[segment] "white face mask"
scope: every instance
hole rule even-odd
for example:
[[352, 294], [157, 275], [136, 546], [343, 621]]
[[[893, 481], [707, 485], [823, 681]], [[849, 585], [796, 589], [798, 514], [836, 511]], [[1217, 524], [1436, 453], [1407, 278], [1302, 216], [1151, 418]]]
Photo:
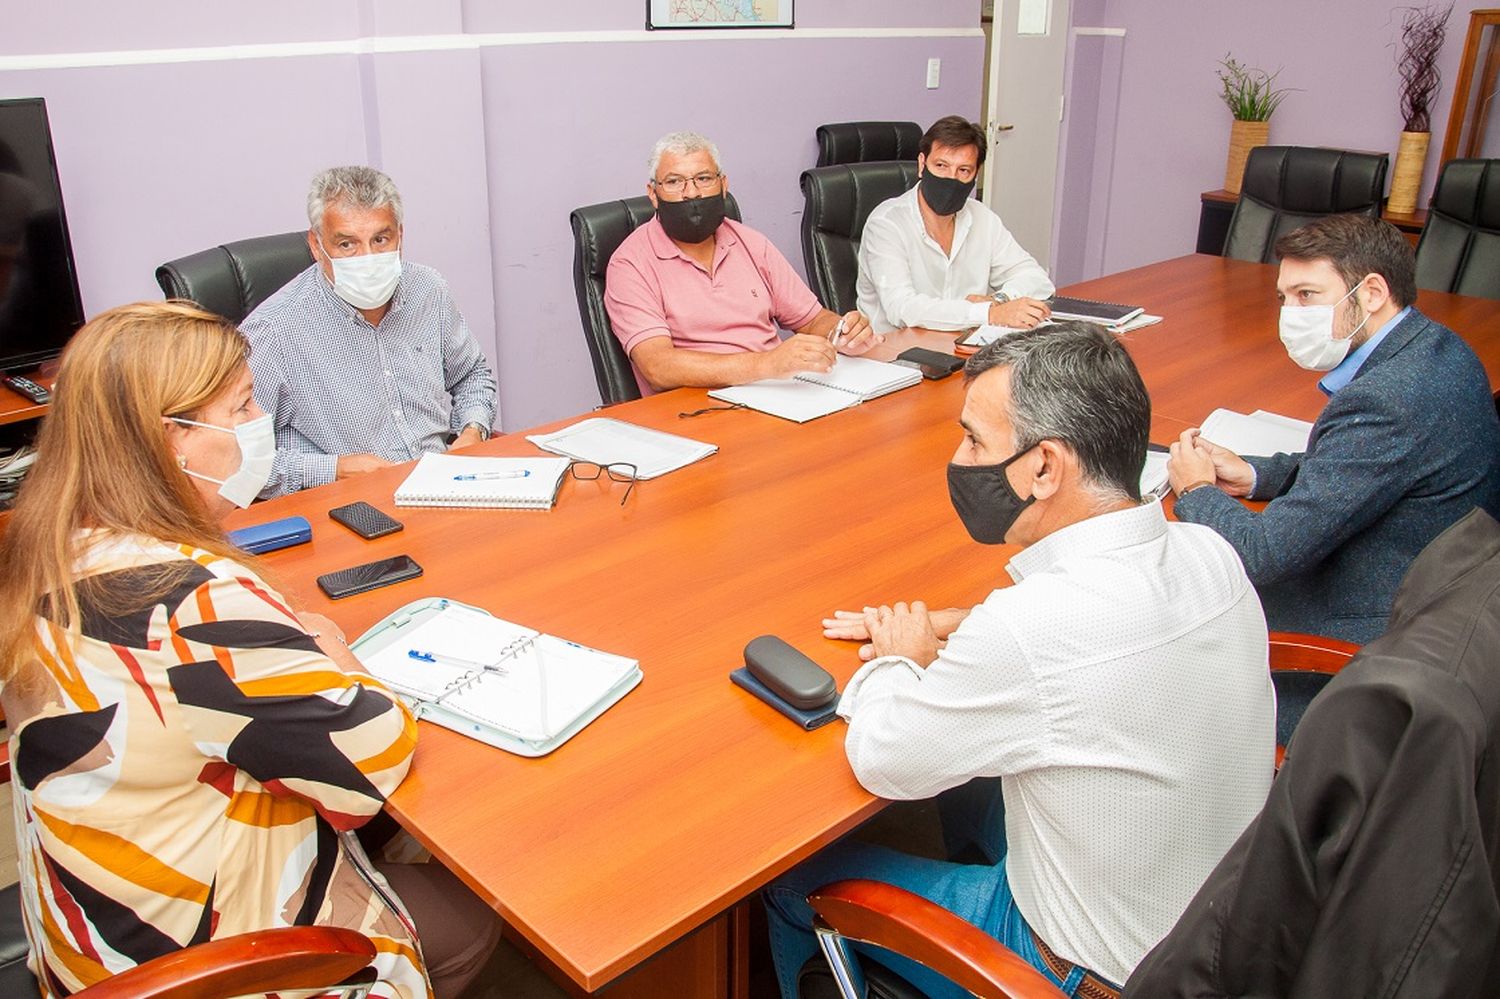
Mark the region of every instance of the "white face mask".
[[399, 281], [402, 268], [399, 249], [388, 252], [333, 258], [319, 240], [319, 244], [331, 263], [334, 277], [333, 290], [342, 299], [355, 308], [365, 310], [380, 308], [390, 300]]
[[248, 508], [269, 480], [276, 452], [273, 419], [270, 413], [230, 428], [174, 417], [169, 418], [178, 423], [206, 428], [233, 434], [236, 438], [241, 455], [239, 468], [225, 480], [219, 480], [183, 467], [183, 471], [190, 476], [219, 485], [218, 494], [240, 508]]
[[1335, 338], [1333, 334], [1334, 315], [1338, 307], [1358, 290], [1361, 284], [1356, 284], [1342, 299], [1331, 305], [1283, 305], [1280, 311], [1279, 330], [1280, 338], [1292, 360], [1306, 370], [1327, 371], [1336, 367], [1348, 354], [1354, 337], [1370, 318], [1368, 314], [1346, 338]]

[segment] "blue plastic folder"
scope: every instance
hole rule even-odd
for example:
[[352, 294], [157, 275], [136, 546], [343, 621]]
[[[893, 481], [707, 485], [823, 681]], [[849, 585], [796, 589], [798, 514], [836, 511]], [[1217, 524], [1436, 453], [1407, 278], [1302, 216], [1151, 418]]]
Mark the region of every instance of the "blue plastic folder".
[[808, 710], [796, 708], [774, 693], [750, 673], [748, 667], [742, 667], [729, 673], [733, 683], [765, 702], [809, 732], [831, 722], [837, 718], [837, 697], [824, 707]]
[[312, 536], [311, 524], [304, 516], [294, 516], [261, 524], [253, 525], [228, 532], [229, 540], [243, 550], [252, 554], [260, 554], [308, 542]]

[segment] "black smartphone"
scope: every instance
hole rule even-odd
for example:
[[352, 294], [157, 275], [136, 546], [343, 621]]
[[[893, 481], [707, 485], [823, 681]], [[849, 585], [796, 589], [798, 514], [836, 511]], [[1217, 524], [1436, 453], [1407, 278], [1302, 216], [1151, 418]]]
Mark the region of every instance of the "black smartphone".
[[947, 377], [964, 366], [965, 360], [951, 355], [919, 347], [912, 347], [900, 353], [894, 363], [920, 370], [925, 379], [936, 380]]
[[317, 576], [317, 585], [332, 599], [339, 599], [405, 580], [421, 576], [423, 572], [422, 568], [406, 554], [393, 557]]
[[366, 540], [373, 539], [401, 531], [404, 525], [368, 503], [361, 501], [328, 510], [330, 517]]

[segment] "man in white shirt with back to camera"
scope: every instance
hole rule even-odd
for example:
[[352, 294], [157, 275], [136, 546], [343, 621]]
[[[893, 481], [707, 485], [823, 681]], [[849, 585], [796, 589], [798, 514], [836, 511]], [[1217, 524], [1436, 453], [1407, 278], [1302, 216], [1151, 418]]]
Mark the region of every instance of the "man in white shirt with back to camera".
[[[1158, 500], [1142, 503], [1139, 485], [1150, 425], [1149, 397], [1126, 350], [1099, 326], [1064, 323], [1003, 338], [969, 359], [962, 442], [947, 470], [951, 501], [970, 535], [979, 543], [1021, 545], [1006, 567], [1016, 585], [995, 590], [973, 610], [928, 611], [921, 602], [840, 613], [825, 622], [825, 635], [868, 641], [865, 664], [847, 684], [838, 712], [849, 722], [845, 748], [854, 774], [869, 792], [892, 799], [925, 799], [977, 777], [1001, 777], [1008, 853], [994, 866], [933, 860], [851, 840], [835, 844], [776, 881], [766, 891], [773, 954], [784, 997], [795, 995], [797, 970], [816, 951], [806, 894], [833, 881], [860, 876], [895, 884], [946, 907], [1004, 943], [1070, 995], [1109, 996], [1173, 925], [1209, 873], [1264, 804], [1274, 768], [1274, 696], [1268, 672], [1267, 630], [1259, 601], [1234, 550], [1210, 529], [1167, 521]], [[967, 993], [917, 964], [882, 954], [878, 959], [932, 997]]]
[[919, 181], [913, 189], [880, 204], [871, 212], [861, 236], [857, 290], [858, 307], [879, 334], [910, 326], [951, 332], [986, 324], [1029, 329], [1051, 316], [1046, 301], [1056, 290], [1044, 269], [1013, 237], [994, 211], [970, 197], [988, 149], [983, 129], [959, 116], [947, 116], [934, 123], [921, 138], [918, 157]]

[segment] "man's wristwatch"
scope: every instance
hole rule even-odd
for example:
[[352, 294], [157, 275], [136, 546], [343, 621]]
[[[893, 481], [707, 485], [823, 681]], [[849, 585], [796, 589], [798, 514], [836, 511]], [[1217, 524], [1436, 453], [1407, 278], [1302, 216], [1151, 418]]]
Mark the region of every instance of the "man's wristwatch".
[[491, 435], [489, 429], [482, 424], [477, 422], [472, 422], [467, 424], [461, 429], [460, 433], [472, 428], [477, 429], [482, 441], [487, 441]]
[[1002, 292], [997, 292], [992, 297], [996, 304], [1005, 304], [1012, 300], [1012, 297], [1006, 293]]

